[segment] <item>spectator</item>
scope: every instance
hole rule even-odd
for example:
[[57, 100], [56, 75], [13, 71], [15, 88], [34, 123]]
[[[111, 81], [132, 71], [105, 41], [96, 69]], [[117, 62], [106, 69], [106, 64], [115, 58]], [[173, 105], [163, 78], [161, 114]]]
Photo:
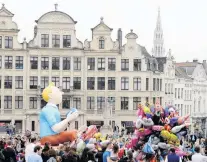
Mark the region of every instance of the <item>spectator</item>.
[[26, 162], [30, 162], [27, 160], [29, 155], [32, 153], [34, 153], [34, 149], [36, 145], [36, 138], [31, 138], [31, 143], [26, 146], [25, 153], [25, 158]]
[[179, 156], [175, 154], [175, 150], [176, 149], [172, 148], [170, 150], [171, 153], [169, 154], [167, 160], [168, 158], [168, 162], [181, 162], [181, 160]]
[[195, 153], [196, 154], [192, 155], [192, 162], [206, 162], [207, 161], [207, 157], [206, 157], [202, 155], [201, 155], [200, 151], [200, 147], [198, 146], [196, 146], [195, 149]]
[[27, 157], [28, 162], [43, 162], [41, 155], [40, 157], [41, 153], [41, 147], [39, 146], [35, 146], [34, 151], [34, 152], [29, 154], [28, 159]]
[[103, 154], [103, 162], [107, 162], [110, 161], [111, 151], [112, 145], [113, 144], [109, 141], [106, 146], [106, 149], [104, 153]]
[[7, 147], [2, 151], [4, 152], [2, 152], [5, 158], [4, 162], [9, 162], [14, 161], [12, 162], [17, 162], [16, 159], [15, 151], [12, 147], [12, 142], [10, 141], [7, 142]]
[[49, 152], [48, 154], [49, 148], [48, 149], [47, 147], [43, 149], [42, 152], [41, 156], [43, 161], [43, 162], [47, 162], [47, 161], [49, 158]]
[[56, 157], [57, 155], [55, 150], [54, 149], [50, 149], [49, 152], [49, 158], [47, 162], [57, 162]]

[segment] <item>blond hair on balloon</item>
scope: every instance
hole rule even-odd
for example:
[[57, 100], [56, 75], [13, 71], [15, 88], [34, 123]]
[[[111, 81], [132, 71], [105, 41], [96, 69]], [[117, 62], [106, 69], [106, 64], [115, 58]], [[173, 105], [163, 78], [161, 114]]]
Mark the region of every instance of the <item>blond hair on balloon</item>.
[[55, 85], [52, 81], [49, 85], [50, 86], [48, 86], [43, 90], [42, 95], [43, 100], [47, 102], [49, 101], [49, 94], [52, 93], [52, 87], [56, 86]]

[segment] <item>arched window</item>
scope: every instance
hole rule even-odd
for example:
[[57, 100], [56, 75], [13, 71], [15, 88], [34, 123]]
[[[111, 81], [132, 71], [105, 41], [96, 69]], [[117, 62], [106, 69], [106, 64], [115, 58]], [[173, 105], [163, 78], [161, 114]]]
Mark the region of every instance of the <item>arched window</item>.
[[100, 38], [99, 39], [99, 49], [104, 49], [105, 47], [105, 41], [103, 37], [102, 37]]

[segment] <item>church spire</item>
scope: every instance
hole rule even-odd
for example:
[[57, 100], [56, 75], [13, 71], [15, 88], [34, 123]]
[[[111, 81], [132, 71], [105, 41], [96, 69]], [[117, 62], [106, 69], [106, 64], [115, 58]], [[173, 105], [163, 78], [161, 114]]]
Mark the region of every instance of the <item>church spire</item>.
[[152, 51], [154, 56], [157, 57], [163, 57], [165, 56], [164, 51], [164, 43], [163, 32], [161, 23], [160, 8], [159, 6], [158, 11], [158, 15], [156, 25], [156, 27], [154, 31], [154, 38], [153, 45], [154, 43], [153, 51]]

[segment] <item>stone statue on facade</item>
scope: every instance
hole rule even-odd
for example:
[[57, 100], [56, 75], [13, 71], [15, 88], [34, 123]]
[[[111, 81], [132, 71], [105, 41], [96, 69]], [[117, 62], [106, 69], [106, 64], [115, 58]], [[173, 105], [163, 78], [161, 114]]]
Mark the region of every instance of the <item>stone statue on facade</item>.
[[84, 47], [86, 50], [90, 49], [90, 42], [86, 39], [84, 42]]

